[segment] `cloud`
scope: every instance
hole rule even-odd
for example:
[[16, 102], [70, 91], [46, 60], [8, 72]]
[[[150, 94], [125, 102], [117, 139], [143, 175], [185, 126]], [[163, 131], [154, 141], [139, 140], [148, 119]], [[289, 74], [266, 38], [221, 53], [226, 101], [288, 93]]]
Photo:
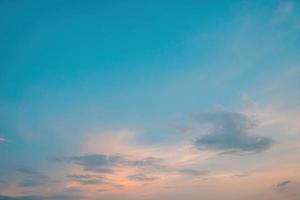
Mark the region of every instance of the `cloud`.
[[292, 182], [289, 180], [285, 180], [287, 181], [283, 181], [277, 184], [276, 187], [279, 188], [285, 188]]
[[62, 159], [56, 158], [55, 161], [66, 161], [82, 166], [85, 171], [88, 171], [98, 173], [114, 173], [114, 167], [118, 166], [125, 167], [133, 167], [139, 169], [146, 170], [159, 171], [163, 171], [167, 170], [167, 167], [161, 164], [162, 160], [158, 158], [152, 157], [147, 157], [139, 159], [131, 159], [126, 156], [119, 154], [106, 155], [102, 154], [85, 154], [87, 155], [83, 155], [70, 157], [66, 159]]
[[19, 166], [16, 170], [16, 171], [27, 175], [38, 176], [43, 176], [43, 174], [35, 169], [33, 168], [28, 167], [24, 166]]
[[112, 167], [119, 164], [123, 162], [123, 157], [119, 155], [113, 155], [93, 154], [87, 154], [89, 155], [77, 156], [71, 157], [70, 160], [76, 164], [81, 166], [87, 171], [91, 171], [101, 173], [111, 173], [114, 171], [110, 168]]
[[26, 176], [25, 177], [18, 185], [20, 187], [31, 187], [40, 186], [45, 184], [49, 181], [47, 176], [40, 172], [35, 169], [23, 166], [21, 166], [17, 168], [16, 171]]
[[6, 142], [7, 140], [4, 138], [0, 137], [0, 144], [2, 144]]
[[45, 196], [1, 196], [0, 194], [0, 200], [78, 200], [82, 198], [74, 196], [61, 195]]
[[161, 164], [163, 161], [164, 160], [154, 157], [147, 157], [137, 160], [127, 160], [126, 163], [129, 166], [137, 167], [137, 168], [146, 170], [161, 171], [169, 171], [170, 169], [170, 168], [166, 166]]
[[37, 200], [38, 198], [39, 197], [29, 196], [0, 196], [0, 200]]
[[67, 178], [73, 181], [79, 182], [82, 185], [90, 185], [101, 184], [105, 184], [107, 183], [105, 177], [104, 177], [100, 175], [92, 175], [86, 174], [88, 175], [83, 174], [85, 175], [81, 175], [71, 174], [73, 175], [68, 175]]
[[106, 192], [111, 190], [105, 189], [99, 189], [96, 191], [101, 192]]
[[250, 176], [250, 174], [246, 173], [243, 173], [239, 174], [235, 174], [230, 177], [234, 178], [242, 178]]
[[151, 177], [144, 175], [146, 174], [138, 173], [140, 174], [136, 174], [128, 176], [129, 181], [130, 180], [139, 181], [145, 181], [145, 182], [157, 180], [159, 178], [155, 177]]
[[80, 188], [76, 187], [69, 187], [71, 188], [66, 188], [64, 191], [64, 192], [69, 193], [80, 193], [81, 192]]
[[34, 177], [34, 179], [30, 178], [31, 179], [25, 179], [20, 182], [17, 186], [22, 187], [31, 187], [40, 186], [44, 184], [45, 184], [44, 180], [35, 179]]
[[115, 188], [120, 188], [118, 189], [125, 187], [125, 185], [121, 184], [114, 184], [113, 183], [109, 184], [109, 185]]
[[210, 125], [210, 129], [203, 135], [196, 138], [194, 145], [200, 150], [213, 150], [220, 151], [223, 153], [258, 153], [263, 151], [269, 148], [272, 143], [271, 139], [266, 137], [253, 135], [252, 132], [258, 126], [256, 121], [241, 113], [226, 111], [221, 109], [221, 111], [199, 114], [195, 115], [195, 120], [200, 124], [206, 124]]
[[182, 169], [180, 170], [179, 171], [179, 172], [185, 175], [196, 176], [200, 176], [205, 175], [209, 172], [205, 171], [198, 170], [192, 169]]

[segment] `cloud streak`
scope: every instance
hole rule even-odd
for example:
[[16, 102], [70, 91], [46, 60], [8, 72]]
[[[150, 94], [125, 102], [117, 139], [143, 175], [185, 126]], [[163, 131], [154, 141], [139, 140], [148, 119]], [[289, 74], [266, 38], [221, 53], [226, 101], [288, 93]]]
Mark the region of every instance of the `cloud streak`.
[[151, 177], [141, 173], [137, 174], [135, 174], [128, 176], [129, 181], [130, 180], [137, 181], [141, 181], [146, 182], [153, 181], [159, 178], [155, 177]]
[[71, 174], [73, 175], [67, 175], [67, 178], [72, 181], [78, 182], [82, 185], [94, 185], [105, 184], [107, 183], [105, 177], [100, 175], [81, 174], [80, 175], [76, 174]]
[[168, 169], [168, 167], [161, 164], [162, 160], [158, 158], [154, 157], [147, 157], [139, 159], [131, 159], [124, 155], [118, 154], [107, 155], [103, 154], [86, 154], [84, 155], [74, 156], [64, 159], [55, 159], [55, 161], [66, 161], [80, 166], [86, 171], [97, 173], [109, 174], [113, 174], [115, 172], [114, 169], [116, 167], [130, 167], [143, 170], [158, 171], [164, 171]]

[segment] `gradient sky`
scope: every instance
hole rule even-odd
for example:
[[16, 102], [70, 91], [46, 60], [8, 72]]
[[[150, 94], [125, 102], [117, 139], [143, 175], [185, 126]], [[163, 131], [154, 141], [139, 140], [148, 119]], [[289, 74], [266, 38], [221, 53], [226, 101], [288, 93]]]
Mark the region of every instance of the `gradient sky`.
[[185, 1], [89, 0], [0, 0], [0, 200], [64, 200], [68, 199], [99, 200], [218, 200], [222, 199], [239, 200], [300, 200], [300, 174], [300, 2], [284, 0], [219, 1], [189, 0]]

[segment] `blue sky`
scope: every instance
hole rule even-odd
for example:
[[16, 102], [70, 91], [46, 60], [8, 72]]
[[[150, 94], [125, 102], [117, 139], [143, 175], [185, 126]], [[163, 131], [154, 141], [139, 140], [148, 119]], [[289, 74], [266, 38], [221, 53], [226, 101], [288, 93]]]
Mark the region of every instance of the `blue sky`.
[[[297, 122], [300, 116], [300, 70], [299, 66], [300, 34], [299, 1], [92, 1], [36, 1], [10, 1], [2, 0], [0, 4], [0, 184], [0, 200], [15, 196], [51, 199], [95, 199], [99, 198], [114, 199], [197, 199], [202, 198], [219, 199], [218, 193], [230, 199], [300, 198], [296, 190], [300, 183], [300, 175], [296, 173], [300, 166], [298, 141], [300, 128]], [[260, 182], [257, 187], [249, 187], [255, 182]], [[244, 192], [232, 194], [237, 189]]]

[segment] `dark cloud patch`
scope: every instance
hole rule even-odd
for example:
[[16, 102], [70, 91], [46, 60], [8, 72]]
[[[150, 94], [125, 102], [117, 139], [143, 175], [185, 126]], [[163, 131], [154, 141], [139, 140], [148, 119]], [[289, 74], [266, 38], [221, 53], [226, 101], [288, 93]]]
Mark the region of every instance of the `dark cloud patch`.
[[42, 180], [35, 178], [27, 178], [29, 179], [25, 179], [20, 182], [17, 186], [20, 187], [33, 187], [40, 186], [45, 184], [44, 180]]
[[96, 191], [101, 192], [107, 192], [111, 190], [106, 189], [99, 189]]
[[253, 135], [253, 131], [257, 126], [257, 122], [249, 117], [241, 113], [231, 112], [222, 110], [217, 112], [198, 114], [194, 116], [197, 123], [209, 125], [211, 127], [208, 132], [203, 135], [199, 137], [194, 141], [194, 145], [200, 150], [213, 150], [220, 151], [225, 154], [240, 153], [240, 154], [247, 153], [258, 153], [264, 151], [270, 147], [272, 143], [271, 139], [266, 137]]
[[250, 174], [244, 173], [240, 174], [235, 174], [230, 177], [234, 178], [242, 178], [250, 176]]
[[70, 160], [74, 163], [82, 166], [85, 170], [90, 171], [101, 173], [111, 173], [114, 171], [110, 168], [124, 162], [123, 159], [123, 157], [119, 155], [113, 155], [93, 154], [88, 154], [90, 155], [77, 156], [71, 157]]
[[287, 181], [283, 181], [277, 184], [276, 187], [282, 189], [287, 187], [291, 182], [290, 180], [285, 180]]
[[0, 195], [0, 200], [77, 200], [81, 199], [80, 197], [72, 196], [61, 195], [47, 196], [6, 196]]
[[163, 186], [163, 189], [173, 189], [175, 187], [173, 186]]
[[74, 187], [70, 188], [68, 188], [64, 190], [66, 193], [80, 193], [81, 192], [80, 188]]
[[100, 175], [89, 175], [91, 174], [83, 175], [78, 175], [74, 174], [72, 175], [68, 175], [67, 178], [73, 181], [75, 181], [81, 184], [82, 185], [93, 185], [106, 184], [107, 182], [105, 178], [106, 177], [104, 177]]
[[125, 185], [117, 184], [113, 182], [104, 176], [103, 175], [95, 174], [72, 174], [66, 176], [68, 180], [69, 180], [80, 183], [82, 185], [104, 185], [109, 186], [115, 188], [121, 188], [125, 187]]
[[178, 170], [178, 172], [185, 175], [196, 176], [201, 176], [206, 175], [209, 173], [206, 171], [191, 169], [180, 169], [182, 170]]
[[159, 165], [159, 163], [161, 160], [157, 158], [153, 157], [147, 157], [140, 160], [137, 160], [127, 161], [129, 165], [141, 167], [155, 166]]
[[38, 176], [44, 176], [42, 173], [37, 170], [33, 168], [22, 166], [18, 166], [20, 167], [16, 168], [16, 171], [20, 173], [27, 174], [25, 175]]
[[[67, 178], [80, 183], [83, 185], [92, 184], [107, 184], [112, 186], [106, 178], [104, 173], [114, 173], [114, 167], [129, 167], [134, 168], [140, 172], [140, 174], [136, 174], [126, 177], [131, 180], [142, 181], [150, 181], [158, 178], [153, 177], [149, 177], [144, 174], [155, 172], [168, 173], [172, 173], [193, 176], [202, 176], [207, 174], [209, 172], [205, 171], [196, 169], [177, 169], [173, 167], [164, 164], [164, 160], [156, 157], [146, 157], [139, 159], [132, 159], [127, 156], [119, 154], [114, 155], [94, 154], [87, 154], [85, 155], [75, 156], [62, 159], [61, 158], [55, 159], [55, 161], [64, 162], [69, 162], [80, 166], [89, 173], [92, 173], [92, 175], [68, 175]], [[108, 171], [103, 172], [102, 169], [107, 169]]]
[[95, 167], [86, 167], [84, 168], [86, 171], [90, 171], [98, 173], [110, 174], [115, 172], [113, 170], [109, 168]]
[[152, 157], [147, 157], [139, 159], [130, 159], [130, 158], [120, 154], [109, 155], [99, 154], [85, 154], [87, 155], [82, 155], [64, 158], [54, 157], [51, 158], [52, 161], [59, 162], [72, 163], [80, 166], [86, 171], [97, 173], [104, 173], [102, 174], [114, 173], [114, 167], [119, 166], [128, 167], [132, 167], [143, 170], [156, 171], [168, 171], [169, 168], [161, 164], [162, 160], [158, 158]]
[[74, 162], [80, 164], [80, 165], [97, 166], [103, 166], [115, 164], [121, 162], [123, 159], [123, 157], [119, 155], [112, 155], [94, 154], [88, 154], [90, 155], [79, 156], [75, 156], [71, 158]]
[[126, 161], [126, 165], [136, 167], [140, 169], [155, 171], [170, 171], [170, 168], [164, 165], [162, 165], [163, 160], [158, 158], [152, 157], [148, 157], [138, 160], [128, 160]]
[[136, 174], [128, 176], [129, 181], [130, 180], [139, 181], [145, 181], [145, 182], [157, 180], [159, 178], [155, 177], [151, 177], [141, 173], [137, 174]]
[[20, 183], [16, 186], [23, 187], [32, 187], [41, 186], [49, 182], [49, 180], [47, 176], [37, 170], [33, 168], [22, 166], [21, 166], [17, 168], [16, 171], [24, 175], [24, 179], [20, 181]]
[[125, 185], [119, 184], [115, 184], [111, 183], [109, 184], [111, 187], [118, 188], [120, 189], [125, 187]]
[[56, 156], [51, 155], [53, 156], [49, 156], [46, 158], [50, 161], [59, 162], [66, 162], [70, 161], [70, 159], [66, 157]]
[[32, 196], [14, 196], [16, 197], [12, 196], [0, 196], [0, 200], [36, 200], [39, 198]]

